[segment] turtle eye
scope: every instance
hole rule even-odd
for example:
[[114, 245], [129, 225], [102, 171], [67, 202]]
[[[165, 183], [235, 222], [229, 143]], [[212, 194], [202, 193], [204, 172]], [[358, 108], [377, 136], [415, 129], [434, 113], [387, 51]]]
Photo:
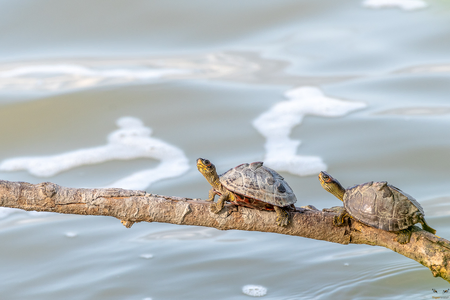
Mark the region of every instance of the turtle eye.
[[204, 160], [204, 164], [208, 166], [211, 164], [209, 160]]

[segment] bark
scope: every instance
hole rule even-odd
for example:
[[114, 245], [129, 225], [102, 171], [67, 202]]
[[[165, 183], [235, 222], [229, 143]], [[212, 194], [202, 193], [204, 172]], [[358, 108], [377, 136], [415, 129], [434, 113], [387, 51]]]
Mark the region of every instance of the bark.
[[333, 225], [333, 219], [336, 213], [331, 210], [319, 211], [313, 207], [303, 208], [296, 208], [296, 212], [291, 212], [292, 220], [291, 224], [284, 228], [275, 224], [276, 213], [268, 211], [261, 211], [227, 204], [220, 214], [214, 214], [209, 210], [210, 203], [196, 199], [175, 197], [150, 194], [143, 191], [127, 190], [115, 188], [105, 189], [94, 189], [68, 188], [47, 182], [34, 185], [29, 183], [21, 182], [0, 181], [0, 206], [21, 209], [29, 211], [42, 211], [71, 214], [111, 216], [121, 220], [122, 224], [129, 228], [136, 222], [155, 222], [212, 227], [222, 230], [240, 230], [270, 232], [303, 237], [343, 244], [362, 244], [385, 247], [414, 260], [429, 268], [435, 277], [441, 277], [450, 283], [450, 242], [414, 226], [411, 241], [406, 244], [399, 244], [396, 239], [397, 234], [370, 227], [353, 220], [349, 220], [346, 226], [338, 227]]

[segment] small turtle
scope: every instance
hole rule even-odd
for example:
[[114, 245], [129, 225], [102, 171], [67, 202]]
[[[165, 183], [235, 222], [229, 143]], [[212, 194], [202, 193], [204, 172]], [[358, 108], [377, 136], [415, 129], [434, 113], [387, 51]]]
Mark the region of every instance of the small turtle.
[[277, 214], [277, 224], [280, 226], [287, 226], [290, 222], [288, 210], [295, 209], [296, 198], [292, 190], [282, 176], [273, 170], [264, 166], [262, 162], [256, 162], [249, 164], [243, 164], [231, 169], [219, 176], [214, 165], [208, 159], [199, 158], [197, 161], [197, 168], [205, 177], [212, 187], [209, 193], [209, 197], [207, 201], [214, 201], [216, 194], [220, 196], [218, 202], [211, 204], [211, 211], [217, 214], [223, 209], [225, 201], [231, 202], [237, 205], [264, 210], [275, 211]]
[[365, 224], [373, 227], [388, 231], [399, 231], [397, 241], [402, 244], [408, 243], [412, 232], [410, 227], [417, 223], [421, 223], [424, 230], [434, 234], [437, 232], [425, 222], [423, 209], [419, 203], [411, 196], [384, 181], [380, 182], [370, 182], [344, 189], [340, 183], [329, 174], [322, 171], [319, 175], [319, 179], [323, 188], [337, 197], [344, 203], [344, 209], [334, 220], [335, 225], [343, 225], [345, 217], [352, 217]]

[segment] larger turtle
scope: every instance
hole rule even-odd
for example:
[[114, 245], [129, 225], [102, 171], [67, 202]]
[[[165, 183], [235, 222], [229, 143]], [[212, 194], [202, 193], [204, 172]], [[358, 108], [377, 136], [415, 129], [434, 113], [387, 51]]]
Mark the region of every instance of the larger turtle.
[[290, 223], [289, 210], [295, 209], [294, 205], [296, 198], [292, 190], [283, 177], [273, 170], [264, 166], [262, 162], [247, 163], [239, 165], [231, 169], [219, 176], [214, 165], [208, 159], [199, 158], [197, 161], [197, 167], [211, 185], [212, 187], [209, 193], [208, 201], [214, 201], [215, 195], [220, 195], [217, 203], [212, 203], [210, 207], [212, 212], [218, 214], [223, 208], [226, 201], [231, 202], [237, 205], [264, 210], [275, 211], [277, 215], [277, 224], [280, 226], [286, 226]]
[[410, 227], [417, 223], [421, 223], [423, 229], [434, 234], [437, 232], [427, 224], [424, 218], [424, 211], [420, 204], [413, 197], [384, 181], [380, 182], [369, 182], [344, 189], [339, 182], [326, 172], [322, 171], [319, 175], [319, 179], [323, 188], [344, 202], [344, 209], [339, 216], [335, 217], [335, 225], [343, 225], [345, 217], [352, 217], [364, 224], [387, 231], [394, 231], [398, 232], [397, 241], [402, 244], [409, 243], [412, 231]]

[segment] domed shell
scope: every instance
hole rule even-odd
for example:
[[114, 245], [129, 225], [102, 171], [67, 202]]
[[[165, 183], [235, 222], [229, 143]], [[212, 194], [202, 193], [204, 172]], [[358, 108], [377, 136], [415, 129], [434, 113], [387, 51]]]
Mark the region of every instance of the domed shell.
[[370, 182], [352, 187], [346, 190], [343, 200], [344, 206], [351, 216], [363, 223], [387, 231], [397, 231], [405, 229], [419, 222], [421, 216], [425, 215], [423, 209], [417, 201], [411, 196], [405, 193], [399, 189], [385, 182]]
[[277, 206], [282, 207], [290, 205], [297, 201], [295, 196], [292, 190], [283, 177], [273, 170], [264, 166], [263, 167], [263, 162], [256, 162], [249, 164], [242, 164], [229, 170], [220, 176], [220, 181], [224, 187], [231, 191], [244, 196], [255, 199]]

